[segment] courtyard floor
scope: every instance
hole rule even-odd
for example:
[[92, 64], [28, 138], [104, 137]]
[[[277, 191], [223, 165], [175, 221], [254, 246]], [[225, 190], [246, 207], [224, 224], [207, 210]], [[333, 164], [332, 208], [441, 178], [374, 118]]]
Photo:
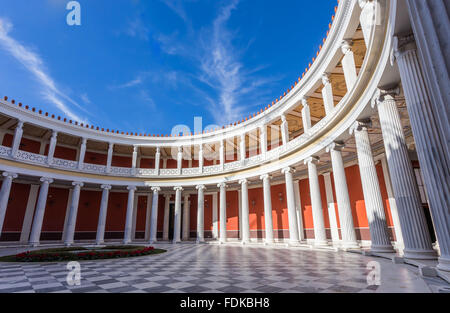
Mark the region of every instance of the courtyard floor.
[[[69, 286], [66, 281], [68, 273], [66, 262], [54, 263], [0, 263], [0, 293], [24, 292], [28, 293], [93, 292], [106, 293], [110, 292], [191, 293], [313, 293], [319, 292], [334, 293], [339, 292], [362, 293], [385, 292], [437, 292], [441, 288], [449, 285], [439, 279], [424, 279], [418, 273], [417, 268], [403, 264], [395, 264], [383, 258], [369, 257], [354, 253], [314, 250], [299, 248], [230, 245], [158, 244], [154, 247], [169, 250], [164, 254], [125, 259], [81, 261], [81, 286]], [[370, 261], [376, 261], [380, 266], [380, 285], [368, 285], [367, 276], [370, 271], [366, 268]], [[26, 249], [2, 248], [0, 255], [14, 254]]]

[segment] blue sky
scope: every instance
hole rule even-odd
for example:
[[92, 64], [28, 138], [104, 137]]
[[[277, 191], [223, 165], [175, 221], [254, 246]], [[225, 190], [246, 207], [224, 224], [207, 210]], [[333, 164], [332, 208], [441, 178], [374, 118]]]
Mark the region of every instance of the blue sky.
[[325, 35], [337, 2], [333, 0], [226, 0], [81, 0], [81, 26], [68, 26], [66, 22], [68, 0], [13, 0], [0, 3], [0, 94], [51, 113], [109, 129], [156, 134], [168, 134], [176, 124], [185, 124], [193, 129], [195, 116], [203, 117], [203, 129], [208, 125], [224, 125], [241, 119], [263, 108], [284, 92], [301, 74], [316, 52]]

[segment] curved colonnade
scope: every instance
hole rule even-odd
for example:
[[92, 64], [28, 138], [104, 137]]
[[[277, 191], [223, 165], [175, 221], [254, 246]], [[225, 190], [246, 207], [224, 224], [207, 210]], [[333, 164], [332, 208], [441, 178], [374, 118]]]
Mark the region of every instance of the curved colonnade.
[[[405, 1], [340, 0], [323, 45], [301, 78], [279, 98], [263, 110], [239, 122], [211, 131], [168, 136], [152, 136], [107, 130], [53, 116], [5, 99], [0, 102], [0, 168], [3, 178], [0, 194], [0, 228], [3, 241], [17, 241], [35, 246], [46, 240], [61, 240], [68, 246], [76, 240], [94, 240], [101, 245], [105, 239], [121, 239], [125, 244], [135, 240], [175, 242], [215, 240], [221, 243], [239, 241], [243, 243], [262, 241], [266, 243], [285, 242], [295, 246], [306, 243], [321, 247], [352, 249], [368, 246], [375, 252], [391, 252], [396, 249], [409, 259], [439, 259], [439, 269], [450, 270], [448, 199], [439, 199], [439, 195], [448, 194], [448, 169], [443, 150], [432, 155], [430, 147], [439, 146], [439, 125], [434, 130], [435, 115], [426, 108], [432, 101], [417, 48], [412, 24], [403, 12], [410, 10]], [[439, 177], [422, 177], [421, 173], [430, 173], [430, 167]], [[435, 163], [426, 162], [431, 157]]]

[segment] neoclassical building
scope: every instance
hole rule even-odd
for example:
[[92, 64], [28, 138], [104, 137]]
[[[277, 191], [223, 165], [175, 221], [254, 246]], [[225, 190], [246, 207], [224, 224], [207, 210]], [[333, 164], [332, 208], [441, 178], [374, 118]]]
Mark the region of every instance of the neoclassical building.
[[277, 99], [251, 116], [217, 129], [168, 135], [137, 134], [83, 124], [33, 108], [5, 97], [0, 102], [0, 170], [2, 174], [0, 197], [0, 245], [14, 243], [34, 246], [51, 242], [60, 242], [70, 246], [78, 241], [101, 244], [109, 240], [152, 243], [166, 241], [218, 242], [224, 244], [229, 242], [301, 245], [347, 249], [369, 248], [374, 252], [398, 252], [408, 259], [438, 259], [440, 270], [450, 271], [449, 166], [449, 40], [448, 0], [340, 0], [326, 36], [316, 55], [300, 77]]

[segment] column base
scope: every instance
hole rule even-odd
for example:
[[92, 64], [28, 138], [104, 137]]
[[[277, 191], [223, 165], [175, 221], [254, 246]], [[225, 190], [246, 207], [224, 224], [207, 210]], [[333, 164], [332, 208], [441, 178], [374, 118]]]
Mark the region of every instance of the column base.
[[124, 240], [121, 242], [125, 245], [132, 243], [131, 242], [131, 240]]
[[272, 240], [265, 240], [264, 243], [265, 246], [271, 245], [275, 242]]
[[94, 244], [97, 246], [105, 245], [104, 244], [104, 242], [102, 241], [98, 241]]
[[403, 251], [403, 257], [408, 259], [427, 260], [434, 260], [438, 258], [437, 252], [433, 250], [417, 250], [409, 249], [405, 248]]
[[246, 240], [242, 240], [241, 243], [241, 245], [247, 245], [251, 242], [247, 240]]
[[73, 242], [66, 242], [65, 241], [64, 246], [69, 247], [70, 247], [75, 243]]
[[205, 240], [201, 239], [197, 239], [196, 242], [196, 244], [205, 244]]
[[288, 247], [296, 247], [300, 246], [301, 242], [298, 240], [291, 240], [285, 245]]
[[41, 244], [38, 242], [31, 242], [30, 241], [29, 246], [34, 248], [39, 246]]
[[227, 240], [225, 239], [220, 239], [219, 241], [219, 245], [222, 245], [227, 243]]
[[314, 241], [313, 245], [317, 247], [321, 247], [330, 245], [328, 243], [328, 241], [324, 240], [326, 241], [322, 240], [318, 240], [320, 241]]
[[395, 251], [392, 245], [379, 245], [377, 246], [371, 245], [370, 251], [376, 253], [395, 253]]
[[150, 240], [148, 244], [156, 244], [157, 242], [157, 240], [155, 239], [151, 240]]
[[343, 249], [360, 249], [361, 247], [358, 243], [354, 242], [349, 242], [345, 243], [341, 243], [340, 248]]
[[450, 259], [448, 259], [440, 257], [439, 260], [438, 258], [439, 264], [437, 265], [437, 269], [440, 270], [448, 272], [450, 272]]
[[181, 244], [181, 240], [174, 240], [173, 239], [172, 244]]

